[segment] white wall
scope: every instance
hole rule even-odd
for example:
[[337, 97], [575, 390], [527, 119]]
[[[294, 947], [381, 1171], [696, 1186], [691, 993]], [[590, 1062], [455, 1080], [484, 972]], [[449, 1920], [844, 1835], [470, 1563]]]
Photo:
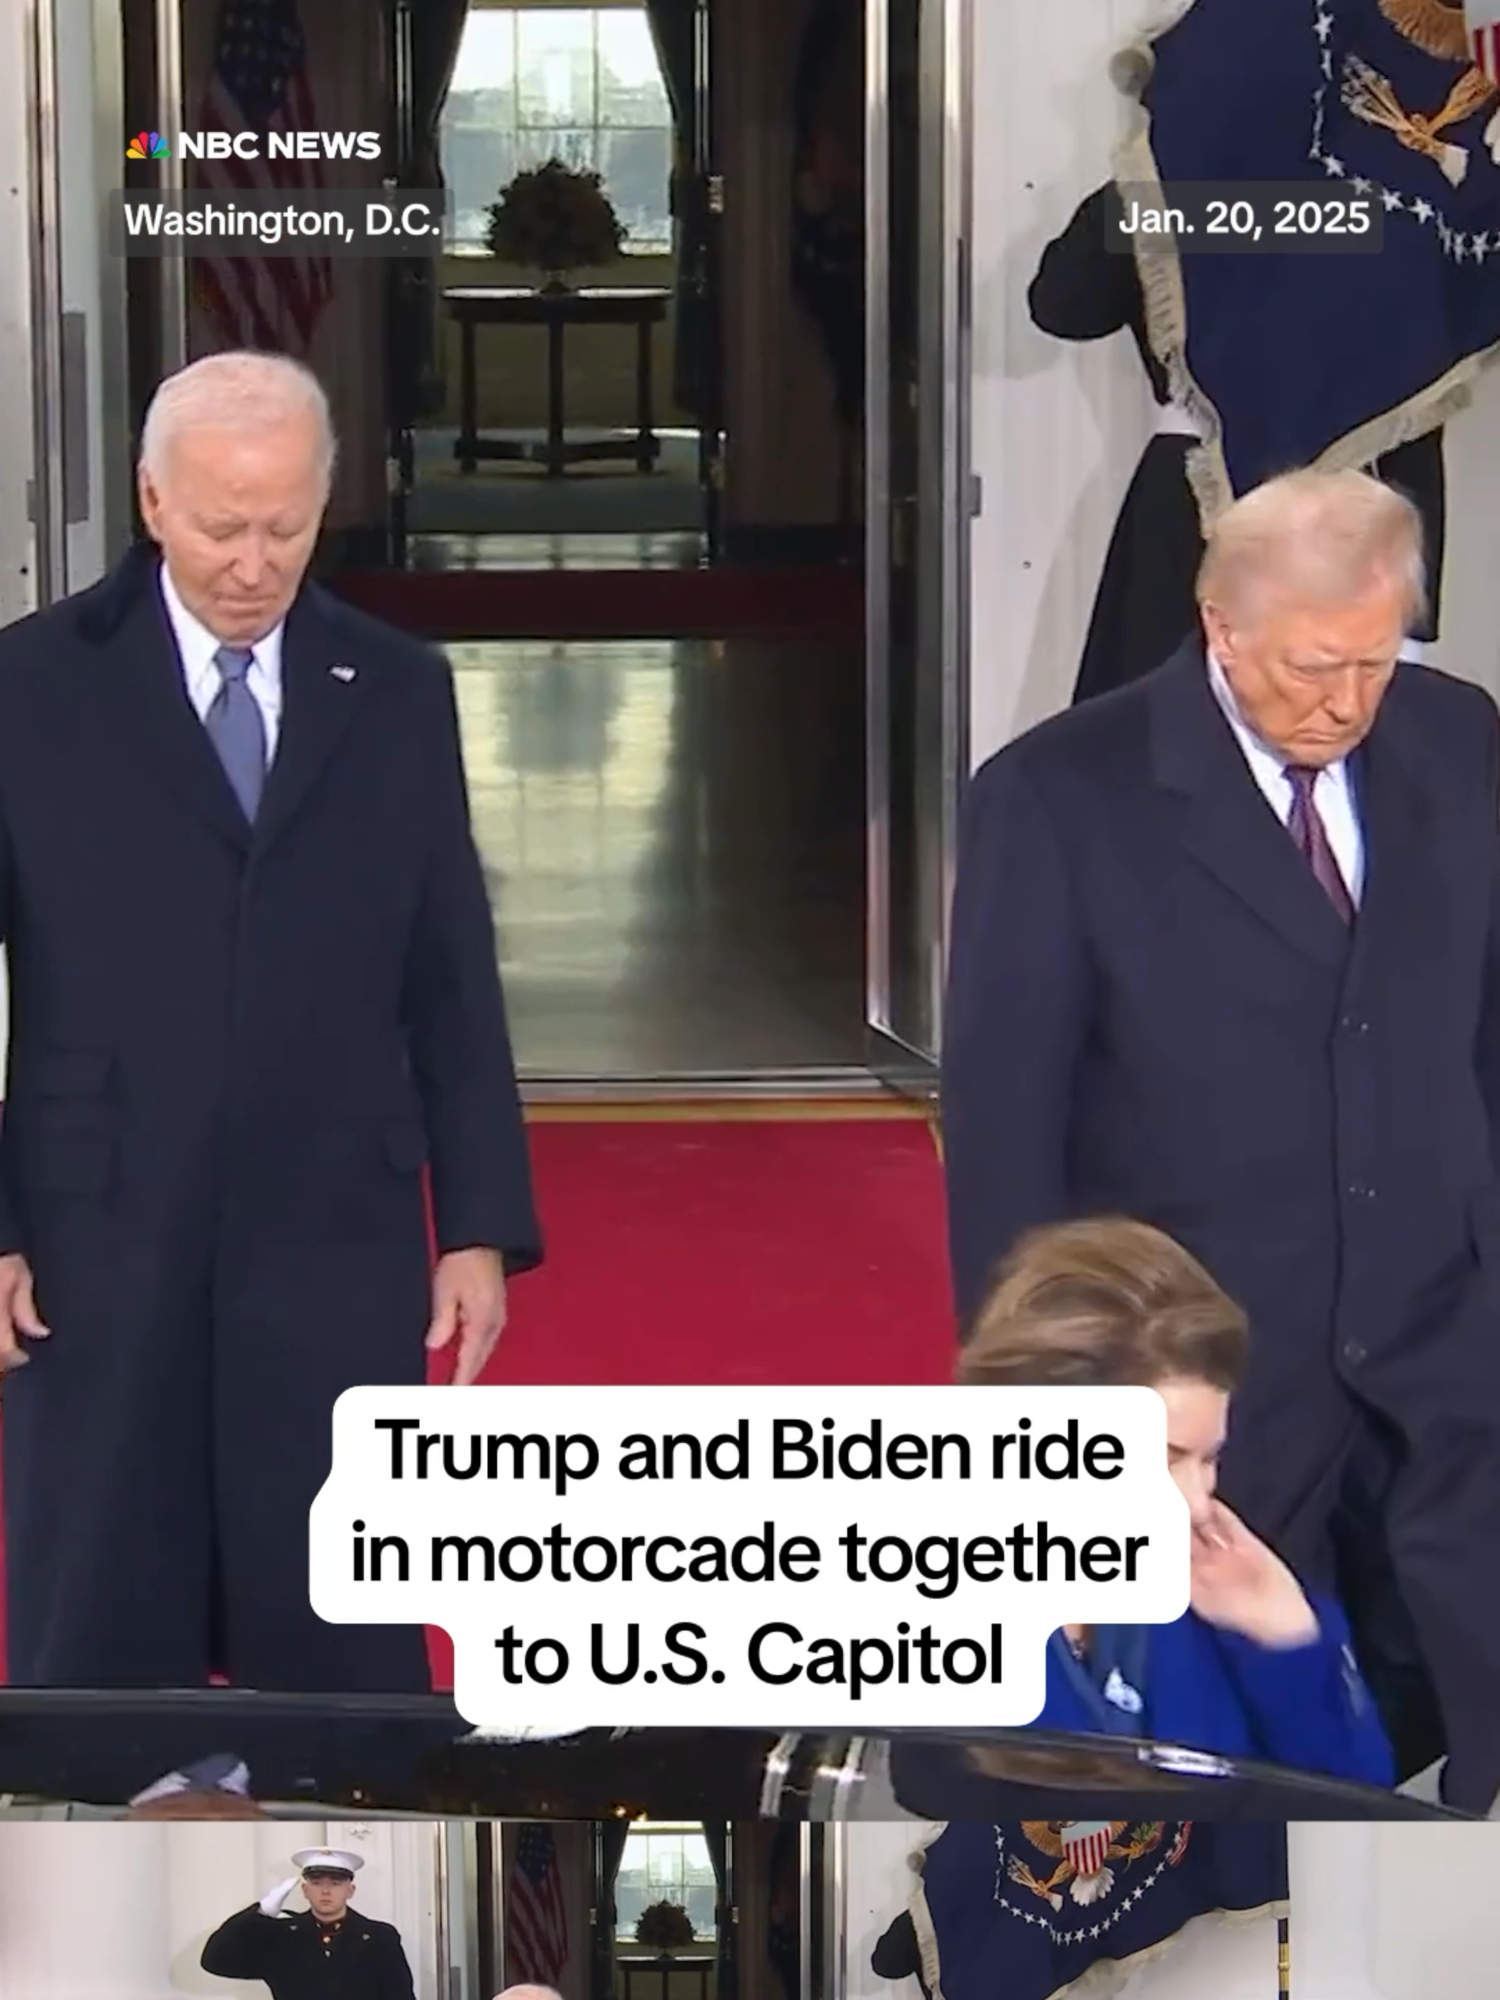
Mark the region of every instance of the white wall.
[[[1294, 2000], [1470, 2000], [1495, 1991], [1494, 1882], [1500, 1859], [1500, 1826], [1416, 1826], [1305, 1825], [1289, 1828], [1291, 1891], [1291, 1993]], [[1209, 1918], [1195, 1927], [1161, 1960], [1136, 1972], [1118, 1991], [1122, 2000], [1267, 2000], [1276, 1993], [1277, 1946], [1274, 1920], [1230, 1922]], [[849, 2000], [921, 2000], [917, 1983], [879, 1981], [869, 1970], [870, 1953], [882, 1931], [905, 1904], [910, 1878], [905, 1859], [922, 1830], [885, 1823], [849, 1827]]]
[[[203, 1945], [213, 1928], [294, 1872], [289, 1856], [300, 1847], [330, 1845], [363, 1855], [355, 1906], [365, 1915], [397, 1924], [414, 1973], [418, 2000], [440, 2000], [433, 1905], [436, 1876], [434, 1823], [13, 1823], [0, 1824], [0, 1992], [9, 2000], [210, 2000], [266, 2000], [264, 1987], [210, 1977], [199, 1965]], [[295, 1891], [287, 1907], [303, 1907]]]
[[[1120, 106], [1107, 75], [1108, 58], [1143, 22], [1160, 18], [1162, 0], [1071, 0], [1049, 7], [975, 2], [973, 465], [985, 494], [972, 545], [972, 743], [975, 763], [1070, 698], [1097, 577], [1119, 502], [1150, 431], [1150, 396], [1129, 334], [1083, 347], [1051, 340], [1031, 326], [1024, 296], [1044, 244], [1064, 226], [1079, 201], [1108, 175]], [[1449, 537], [1442, 618], [1444, 638], [1434, 663], [1500, 689], [1500, 378], [1489, 376], [1471, 409], [1449, 429]]]

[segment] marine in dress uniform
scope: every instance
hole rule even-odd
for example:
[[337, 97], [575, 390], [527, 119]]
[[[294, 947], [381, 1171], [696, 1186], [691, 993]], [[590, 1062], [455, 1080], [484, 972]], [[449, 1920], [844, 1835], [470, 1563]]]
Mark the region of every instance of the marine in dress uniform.
[[[1131, 478], [1106, 554], [1073, 697], [1075, 703], [1125, 685], [1164, 664], [1197, 629], [1195, 582], [1203, 546], [1198, 507], [1187, 478], [1188, 455], [1197, 439], [1192, 420], [1172, 399], [1166, 372], [1151, 349], [1143, 294], [1133, 256], [1109, 248], [1110, 234], [1124, 219], [1118, 188], [1110, 181], [1083, 201], [1063, 233], [1048, 245], [1028, 292], [1033, 324], [1053, 338], [1086, 343], [1129, 330], [1149, 378], [1158, 413], [1157, 428]], [[1409, 496], [1423, 516], [1430, 604], [1426, 621], [1414, 632], [1409, 658], [1420, 659], [1420, 645], [1437, 639], [1437, 592], [1442, 573], [1445, 524], [1445, 487], [1441, 431], [1433, 431], [1394, 450], [1376, 462], [1374, 474]]]
[[[256, 1904], [233, 1915], [210, 1936], [201, 1955], [201, 1968], [218, 1978], [264, 1982], [275, 2000], [414, 2000], [414, 1985], [399, 1933], [393, 1925], [366, 1917], [351, 1906], [354, 1876], [363, 1863], [360, 1855], [326, 1848], [301, 1850], [291, 1858], [297, 1871]], [[311, 1906], [303, 1912], [286, 1913], [282, 1905], [300, 1885]]]

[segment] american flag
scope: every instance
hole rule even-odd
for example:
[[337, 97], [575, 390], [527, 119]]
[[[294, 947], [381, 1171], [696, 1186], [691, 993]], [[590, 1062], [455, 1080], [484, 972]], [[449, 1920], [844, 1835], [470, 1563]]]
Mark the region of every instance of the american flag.
[[[222, 0], [213, 68], [197, 123], [201, 131], [256, 132], [264, 139], [270, 133], [321, 129], [307, 66], [306, 46], [295, 0]], [[332, 290], [332, 268], [328, 257], [219, 256], [195, 260], [195, 277], [205, 306], [230, 346], [289, 353], [304, 359]], [[267, 157], [248, 160], [235, 156], [199, 162], [200, 188], [229, 200], [257, 191], [279, 192], [294, 200], [317, 187], [317, 162]]]
[[506, 1948], [508, 1983], [556, 1987], [568, 1959], [568, 1933], [554, 1833], [549, 1826], [532, 1823], [522, 1827], [517, 1838], [506, 1909]]
[[1500, 82], [1500, 0], [1465, 0], [1465, 19], [1469, 30], [1475, 67], [1492, 83]]

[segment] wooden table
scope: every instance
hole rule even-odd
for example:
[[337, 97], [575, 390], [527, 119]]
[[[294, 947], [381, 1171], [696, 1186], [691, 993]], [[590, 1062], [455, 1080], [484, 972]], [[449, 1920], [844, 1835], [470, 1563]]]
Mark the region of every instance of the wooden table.
[[617, 1955], [617, 1964], [622, 1977], [623, 2000], [635, 2000], [634, 1981], [637, 1977], [656, 1975], [660, 1980], [660, 2000], [669, 2000], [669, 1989], [674, 1974], [695, 1977], [697, 1985], [697, 2000], [707, 2000], [709, 1978], [716, 1966], [716, 1958], [712, 1955], [655, 1956], [651, 1957]]
[[[560, 477], [571, 463], [631, 459], [639, 473], [653, 472], [662, 447], [654, 429], [653, 332], [664, 321], [672, 294], [664, 289], [593, 288], [553, 292], [511, 287], [465, 287], [444, 292], [446, 309], [459, 326], [461, 343], [460, 432], [453, 451], [462, 473], [472, 473], [481, 460], [518, 460], [545, 465], [548, 476]], [[636, 426], [633, 436], [571, 442], [566, 439], [565, 384], [565, 336], [569, 326], [632, 325], [637, 329]], [[547, 337], [547, 435], [544, 443], [523, 443], [481, 436], [478, 425], [476, 347], [479, 328], [498, 325], [543, 327]]]

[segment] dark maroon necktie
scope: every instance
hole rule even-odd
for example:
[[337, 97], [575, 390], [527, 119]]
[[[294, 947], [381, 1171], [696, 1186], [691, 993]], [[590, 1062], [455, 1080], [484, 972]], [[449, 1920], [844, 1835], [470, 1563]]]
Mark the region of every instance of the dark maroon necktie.
[[1314, 802], [1313, 790], [1320, 773], [1319, 768], [1290, 765], [1283, 771], [1292, 788], [1293, 800], [1288, 825], [1288, 832], [1343, 922], [1351, 925], [1355, 913], [1353, 901], [1329, 842], [1325, 825]]

